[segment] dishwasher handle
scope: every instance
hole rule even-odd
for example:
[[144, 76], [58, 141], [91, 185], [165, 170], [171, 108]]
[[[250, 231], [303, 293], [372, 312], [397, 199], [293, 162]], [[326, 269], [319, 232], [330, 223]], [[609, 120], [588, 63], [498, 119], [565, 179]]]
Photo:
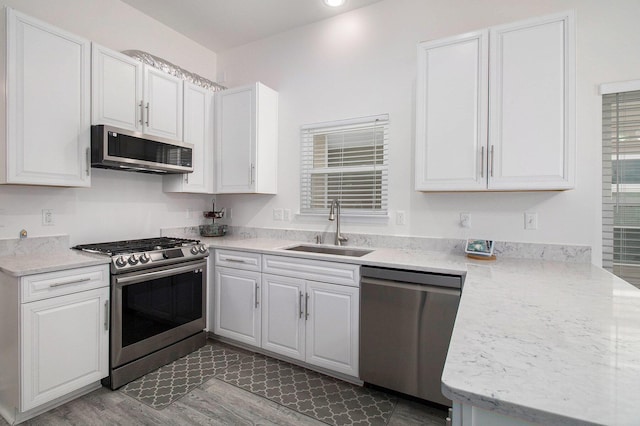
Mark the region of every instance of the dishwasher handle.
[[459, 289], [438, 286], [426, 284], [417, 284], [394, 281], [377, 279], [368, 277], [361, 277], [361, 285], [377, 285], [381, 286], [392, 287], [414, 291], [444, 294], [454, 296], [460, 297], [461, 293]]

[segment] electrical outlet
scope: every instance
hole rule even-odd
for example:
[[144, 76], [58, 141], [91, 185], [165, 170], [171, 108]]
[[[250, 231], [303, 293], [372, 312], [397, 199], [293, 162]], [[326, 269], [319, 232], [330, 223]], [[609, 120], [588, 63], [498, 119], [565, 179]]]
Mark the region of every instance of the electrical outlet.
[[461, 212], [460, 215], [460, 226], [464, 228], [471, 228], [471, 218], [470, 213], [466, 212]]
[[42, 209], [42, 225], [45, 226], [53, 226], [54, 224], [53, 209]]
[[273, 209], [273, 220], [278, 221], [282, 221], [283, 219], [283, 209], [281, 208], [277, 208]]
[[538, 226], [538, 217], [536, 212], [525, 212], [524, 214], [525, 226], [524, 225], [525, 230], [537, 230]]
[[397, 211], [396, 214], [396, 224], [399, 225], [406, 225], [406, 216], [405, 211]]
[[283, 220], [286, 221], [291, 221], [291, 209], [284, 209], [283, 212]]

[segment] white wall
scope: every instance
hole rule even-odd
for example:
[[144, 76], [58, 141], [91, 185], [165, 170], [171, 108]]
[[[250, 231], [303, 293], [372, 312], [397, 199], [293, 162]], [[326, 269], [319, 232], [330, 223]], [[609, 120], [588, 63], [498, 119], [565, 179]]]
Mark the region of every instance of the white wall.
[[[600, 192], [601, 99], [597, 91], [599, 83], [640, 78], [640, 26], [636, 25], [640, 12], [638, 0], [549, 0], [545, 1], [501, 0], [385, 0], [371, 6], [218, 54], [218, 75], [225, 78], [224, 84], [230, 87], [259, 80], [280, 92], [280, 111], [279, 189], [277, 196], [218, 196], [218, 206], [233, 207], [233, 224], [261, 227], [312, 229], [326, 229], [330, 224], [322, 218], [312, 222], [295, 217], [292, 222], [272, 221], [272, 208], [299, 210], [299, 127], [304, 124], [384, 113], [390, 113], [390, 221], [383, 225], [345, 224], [343, 231], [453, 238], [479, 237], [510, 241], [559, 243], [591, 245], [594, 249], [593, 262], [600, 263]], [[577, 14], [577, 142], [578, 147], [576, 189], [563, 192], [428, 194], [413, 191], [413, 148], [415, 117], [416, 43], [573, 8]], [[524, 231], [524, 211], [539, 212], [539, 230]], [[471, 212], [471, 230], [459, 227], [459, 212]], [[407, 211], [408, 224], [404, 226], [394, 225], [397, 210]]]
[[[21, 229], [27, 229], [30, 236], [70, 234], [72, 244], [158, 236], [160, 227], [182, 226], [201, 223], [201, 212], [210, 209], [211, 196], [162, 193], [162, 176], [93, 169], [91, 188], [60, 188], [4, 185], [0, 187], [0, 238], [17, 238]], [[216, 79], [216, 54], [118, 0], [0, 0], [0, 6], [8, 6], [76, 34], [118, 51], [130, 49], [144, 50], [209, 79]], [[42, 226], [41, 209], [53, 209], [55, 226]]]

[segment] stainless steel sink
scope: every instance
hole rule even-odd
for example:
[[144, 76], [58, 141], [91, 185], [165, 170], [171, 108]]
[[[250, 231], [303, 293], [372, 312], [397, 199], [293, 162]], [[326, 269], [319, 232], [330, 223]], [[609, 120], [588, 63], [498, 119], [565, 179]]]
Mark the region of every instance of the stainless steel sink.
[[336, 247], [309, 245], [298, 245], [284, 249], [290, 251], [296, 251], [316, 253], [338, 255], [345, 256], [360, 257], [372, 252], [373, 250], [362, 249], [343, 247]]

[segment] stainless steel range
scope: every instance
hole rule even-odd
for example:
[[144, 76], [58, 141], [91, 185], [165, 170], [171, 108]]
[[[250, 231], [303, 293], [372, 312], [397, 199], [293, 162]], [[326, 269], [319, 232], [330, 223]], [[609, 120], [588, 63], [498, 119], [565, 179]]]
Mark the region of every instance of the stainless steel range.
[[79, 245], [73, 248], [83, 251], [111, 255], [111, 307], [110, 330], [110, 375], [102, 383], [115, 389], [157, 368], [194, 351], [205, 344], [207, 263], [208, 249], [197, 240], [163, 237], [157, 238]]

